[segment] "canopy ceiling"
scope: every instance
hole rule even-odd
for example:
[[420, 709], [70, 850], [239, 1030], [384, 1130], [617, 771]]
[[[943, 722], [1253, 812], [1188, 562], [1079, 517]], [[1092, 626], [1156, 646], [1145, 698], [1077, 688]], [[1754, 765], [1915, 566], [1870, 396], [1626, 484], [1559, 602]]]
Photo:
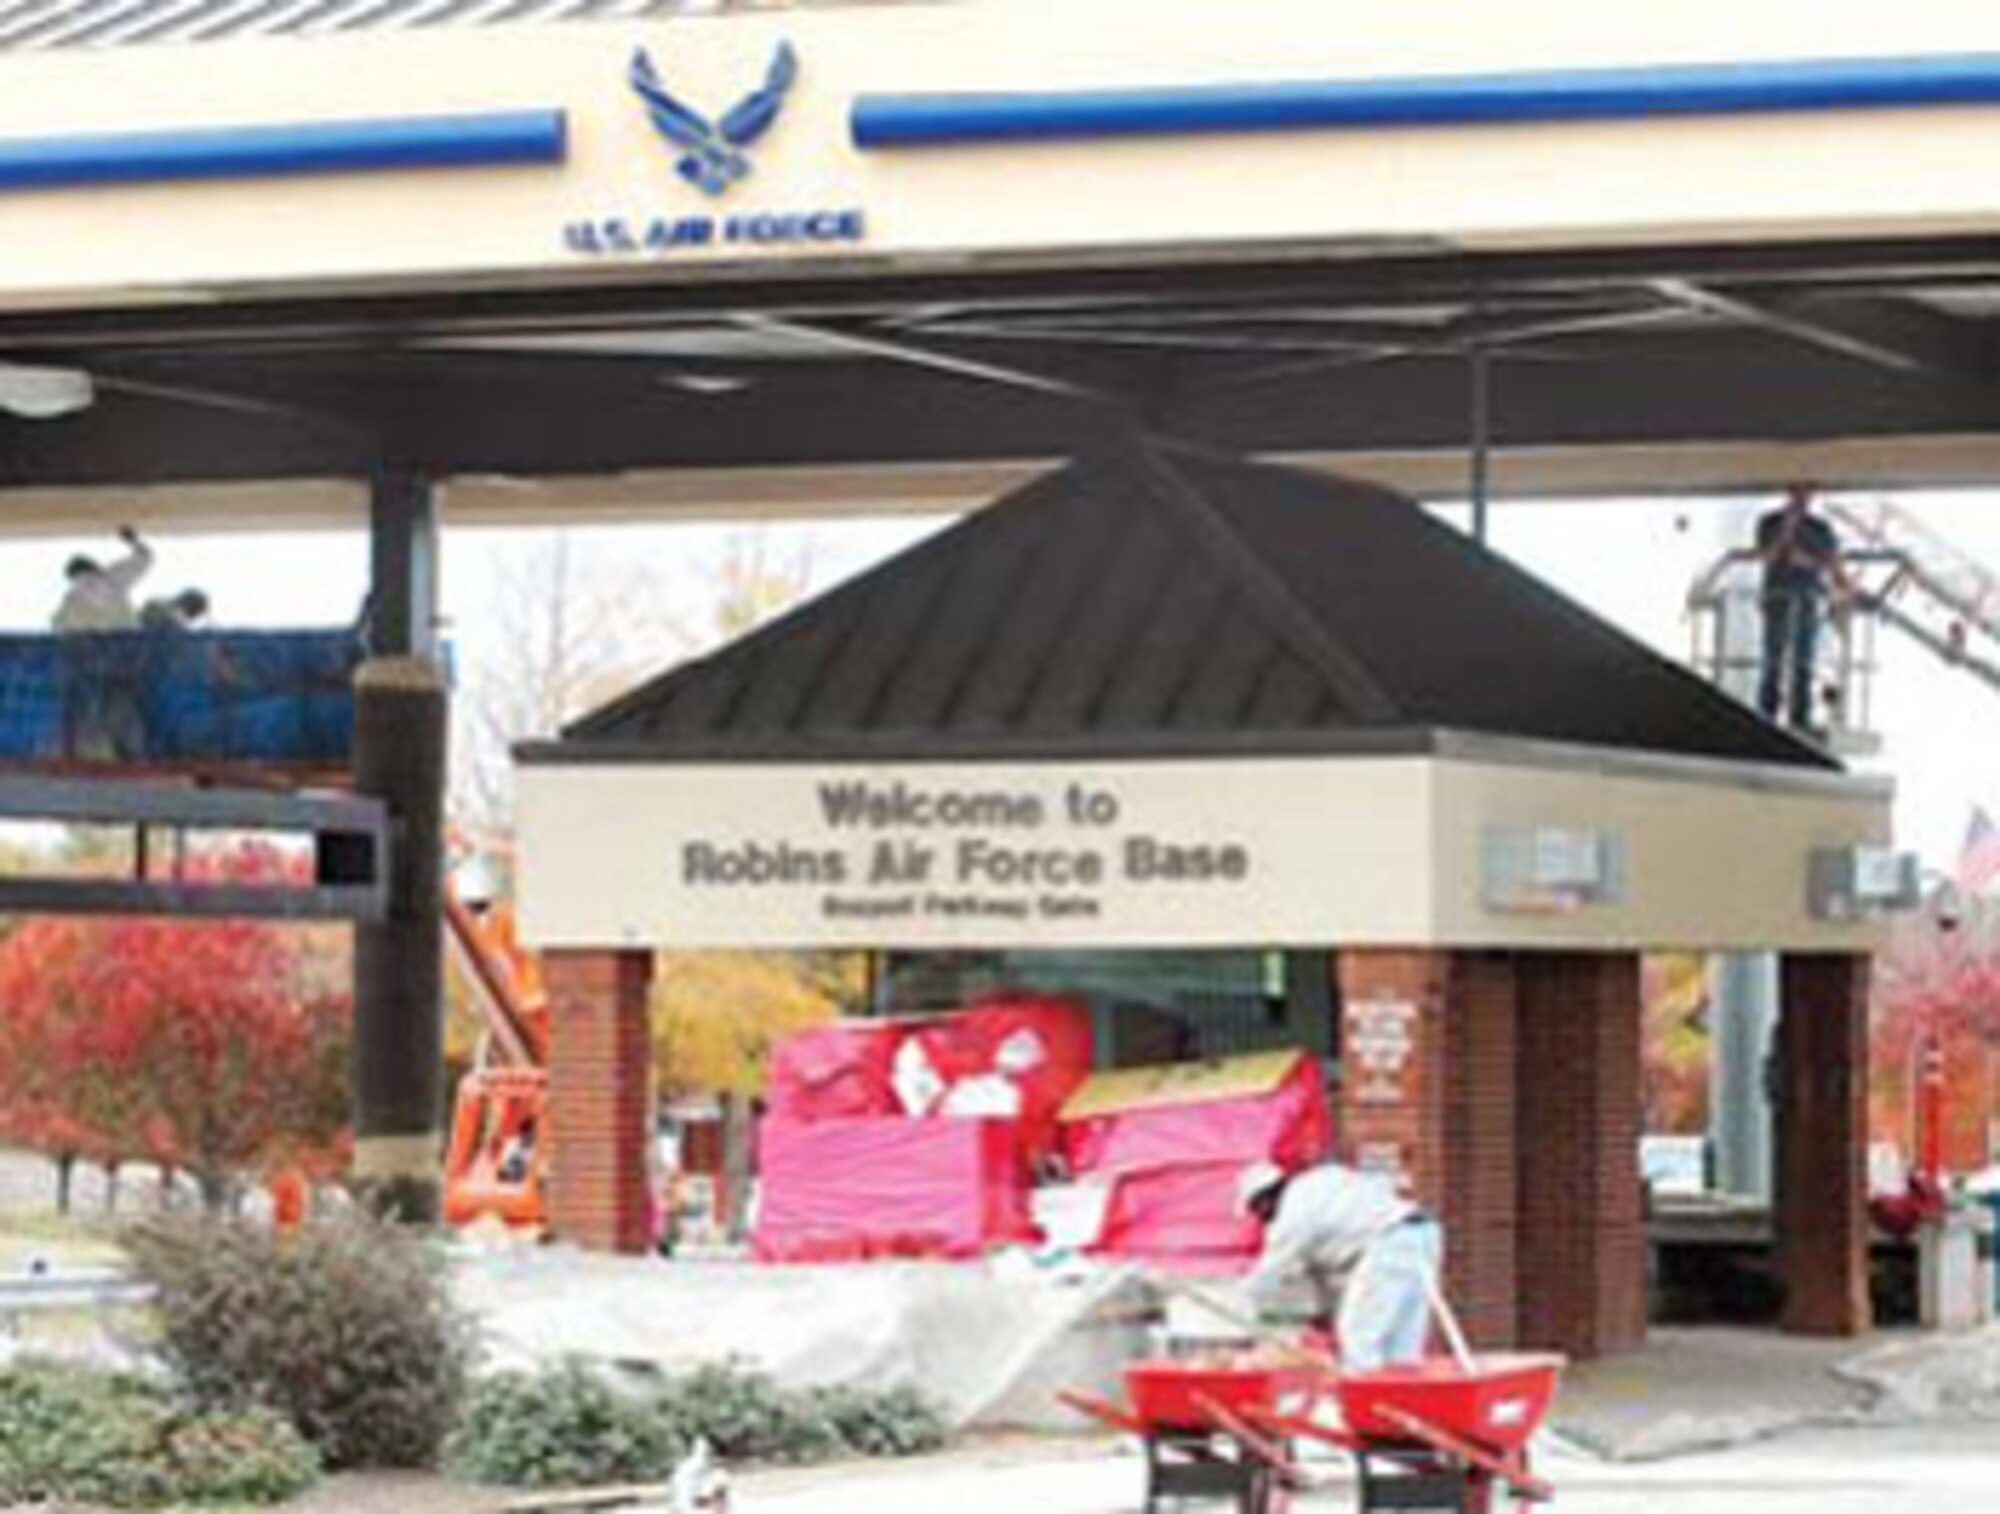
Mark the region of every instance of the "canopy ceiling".
[[1984, 241], [1755, 249], [1706, 248], [1481, 258], [1392, 249], [1238, 265], [974, 269], [918, 275], [625, 283], [12, 315], [0, 319], [0, 361], [80, 366], [97, 380], [99, 403], [83, 415], [40, 423], [0, 417], [0, 530], [47, 508], [26, 491], [225, 481], [360, 479], [388, 464], [470, 481], [556, 484], [486, 496], [495, 514], [561, 515], [562, 488], [593, 479], [703, 477], [699, 498], [663, 506], [727, 505], [732, 484], [785, 475], [810, 508], [809, 469], [846, 469], [827, 497], [846, 509], [921, 497], [938, 506], [970, 503], [1119, 423], [1221, 450], [1329, 462], [1435, 496], [1463, 492], [1467, 450], [1480, 424], [1474, 370], [1485, 365], [1485, 421], [1500, 490], [1569, 492], [1767, 486], [1793, 478], [1913, 484], [2000, 477], [1994, 377], [2000, 248]]

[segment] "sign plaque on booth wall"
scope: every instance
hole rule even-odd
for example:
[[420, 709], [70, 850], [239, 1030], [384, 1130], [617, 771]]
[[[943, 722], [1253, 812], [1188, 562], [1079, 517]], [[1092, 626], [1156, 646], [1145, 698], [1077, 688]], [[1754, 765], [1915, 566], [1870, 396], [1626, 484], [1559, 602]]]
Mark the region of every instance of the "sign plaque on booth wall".
[[1401, 1105], [1411, 1100], [1410, 1074], [1415, 1045], [1416, 1004], [1406, 1000], [1379, 998], [1362, 1001], [1351, 1008], [1346, 1018], [1345, 1043], [1353, 1103], [1369, 1105]]

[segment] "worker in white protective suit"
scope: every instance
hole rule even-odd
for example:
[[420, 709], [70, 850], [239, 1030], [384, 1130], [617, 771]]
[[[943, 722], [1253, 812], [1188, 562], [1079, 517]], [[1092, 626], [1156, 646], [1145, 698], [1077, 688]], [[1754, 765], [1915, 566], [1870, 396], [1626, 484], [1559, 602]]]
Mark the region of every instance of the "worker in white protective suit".
[[55, 632], [69, 634], [136, 630], [140, 623], [139, 610], [132, 599], [135, 588], [153, 565], [154, 555], [150, 546], [129, 526], [118, 532], [127, 549], [126, 555], [107, 564], [81, 554], [70, 559], [65, 569], [66, 592], [52, 620]]
[[[1443, 1250], [1443, 1229], [1427, 1211], [1399, 1193], [1389, 1179], [1329, 1163], [1290, 1175], [1273, 1163], [1258, 1163], [1244, 1170], [1238, 1182], [1238, 1206], [1265, 1226], [1261, 1259], [1243, 1285], [1247, 1301], [1260, 1312], [1268, 1309], [1286, 1284], [1302, 1278], [1314, 1284], [1326, 1311], [1334, 1316], [1342, 1365], [1351, 1372], [1416, 1361], [1424, 1357]], [[1340, 1291], [1337, 1313], [1326, 1306], [1336, 1288]]]

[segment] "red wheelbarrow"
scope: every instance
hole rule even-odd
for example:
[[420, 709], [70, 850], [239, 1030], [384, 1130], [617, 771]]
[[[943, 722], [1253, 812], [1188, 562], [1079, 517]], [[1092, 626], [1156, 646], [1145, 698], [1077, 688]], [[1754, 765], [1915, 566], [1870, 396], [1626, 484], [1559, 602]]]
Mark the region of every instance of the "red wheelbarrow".
[[1289, 1435], [1275, 1426], [1307, 1413], [1323, 1388], [1323, 1365], [1303, 1361], [1278, 1363], [1247, 1353], [1228, 1358], [1201, 1360], [1160, 1359], [1136, 1362], [1125, 1370], [1125, 1384], [1130, 1408], [1070, 1390], [1058, 1396], [1069, 1407], [1108, 1426], [1138, 1437], [1144, 1449], [1146, 1468], [1145, 1514], [1195, 1498], [1230, 1503], [1241, 1514], [1283, 1514], [1290, 1490], [1304, 1481], [1292, 1460]]
[[[1125, 1374], [1130, 1409], [1074, 1392], [1060, 1395], [1071, 1408], [1141, 1439], [1147, 1456], [1146, 1514], [1173, 1500], [1200, 1498], [1233, 1502], [1240, 1514], [1282, 1514], [1291, 1490], [1310, 1485], [1312, 1475], [1294, 1460], [1293, 1447], [1304, 1440], [1337, 1447], [1355, 1457], [1361, 1511], [1412, 1510], [1488, 1514], [1500, 1492], [1522, 1503], [1548, 1500], [1553, 1490], [1529, 1468], [1528, 1443], [1549, 1414], [1564, 1358], [1552, 1354], [1496, 1353], [1433, 1358], [1423, 1363], [1344, 1375], [1300, 1352], [1277, 1367], [1257, 1358], [1225, 1363], [1164, 1360], [1135, 1363]], [[1314, 1412], [1330, 1400], [1339, 1406], [1337, 1423]]]
[[1501, 1488], [1519, 1503], [1547, 1501], [1554, 1490], [1530, 1470], [1527, 1445], [1550, 1411], [1564, 1358], [1554, 1354], [1470, 1353], [1333, 1378], [1330, 1386], [1341, 1411], [1339, 1424], [1323, 1424], [1313, 1417], [1251, 1410], [1253, 1425], [1281, 1441], [1311, 1440], [1345, 1449], [1356, 1458], [1360, 1510], [1447, 1510], [1457, 1514], [1487, 1514]]

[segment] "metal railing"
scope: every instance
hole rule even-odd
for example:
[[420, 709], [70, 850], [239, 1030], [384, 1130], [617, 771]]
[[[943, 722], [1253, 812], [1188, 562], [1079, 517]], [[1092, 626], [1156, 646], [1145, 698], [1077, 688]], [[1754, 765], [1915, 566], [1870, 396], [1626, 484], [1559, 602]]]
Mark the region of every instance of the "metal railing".
[[[1815, 670], [1816, 705], [1825, 711], [1824, 729], [1829, 747], [1844, 756], [1868, 755], [1880, 749], [1880, 738], [1874, 727], [1874, 681], [1879, 670], [1878, 629], [1884, 625], [2000, 693], [2000, 580], [1962, 553], [1948, 568], [1943, 554], [1955, 552], [1930, 533], [1923, 533], [1929, 552], [1891, 543], [1885, 521], [1921, 529], [1901, 511], [1880, 515], [1865, 532], [1856, 524], [1864, 518], [1852, 508], [1829, 501], [1826, 508], [1869, 545], [1841, 553], [1841, 562], [1856, 590], [1831, 602]], [[1763, 670], [1758, 553], [1744, 547], [1725, 554], [1698, 578], [1689, 593], [1692, 667], [1745, 702], [1754, 701]]]

